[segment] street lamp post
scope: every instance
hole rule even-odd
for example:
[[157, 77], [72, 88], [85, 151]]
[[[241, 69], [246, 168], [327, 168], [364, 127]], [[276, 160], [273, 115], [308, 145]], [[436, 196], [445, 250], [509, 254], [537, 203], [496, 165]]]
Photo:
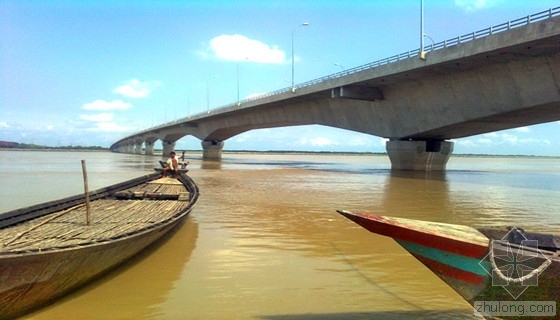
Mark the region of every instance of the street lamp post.
[[424, 44], [424, 4], [423, 0], [421, 0], [420, 13], [420, 57], [421, 59], [425, 59]]
[[[292, 30], [291, 44], [292, 50], [291, 54], [292, 56], [291, 63], [292, 61], [292, 92], [295, 92], [294, 71], [295, 67], [294, 63], [295, 65], [294, 57], [295, 59], [294, 50], [294, 33], [297, 27]], [[297, 26], [307, 26], [310, 24], [307, 22], [305, 22]]]
[[212, 76], [211, 78], [207, 79], [207, 91], [206, 89], [207, 93], [207, 113], [210, 113], [210, 105], [209, 98], [210, 94], [209, 92], [210, 80], [214, 78], [217, 78], [217, 76]]
[[237, 70], [236, 69], [237, 85], [237, 106], [240, 106], [240, 96], [239, 79], [239, 63], [236, 64]]
[[207, 93], [206, 91], [207, 95], [207, 113], [209, 113], [210, 106], [209, 101], [209, 85], [210, 79], [207, 79], [207, 91], [206, 89]]
[[[236, 66], [237, 87], [237, 105], [238, 107], [241, 105], [240, 96], [240, 85], [239, 68], [239, 63], [237, 63]], [[249, 57], [245, 57], [244, 61], [249, 61]]]

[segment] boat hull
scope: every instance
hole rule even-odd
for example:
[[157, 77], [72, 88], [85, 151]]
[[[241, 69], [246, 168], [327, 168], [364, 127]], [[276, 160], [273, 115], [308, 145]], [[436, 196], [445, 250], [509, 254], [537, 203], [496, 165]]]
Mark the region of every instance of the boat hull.
[[8, 257], [1, 260], [0, 265], [0, 286], [4, 289], [0, 294], [0, 319], [11, 319], [22, 315], [32, 310], [41, 308], [51, 303], [58, 298], [105, 274], [153, 244], [182, 221], [178, 220], [174, 224], [151, 230], [146, 234], [135, 236], [121, 241], [93, 246], [83, 249], [73, 249], [54, 252], [50, 253]]
[[[337, 211], [371, 232], [391, 237], [457, 292], [472, 305], [479, 301], [560, 301], [560, 261], [558, 253], [524, 247], [495, 239], [490, 239], [473, 227], [380, 216], [374, 214]], [[507, 276], [515, 262], [522, 262], [526, 270], [518, 276]], [[516, 282], [520, 276], [527, 275], [534, 270], [533, 274], [522, 282]], [[497, 274], [496, 269], [505, 270]]]
[[182, 225], [192, 208], [196, 199], [186, 209], [174, 215], [170, 220], [136, 232], [103, 242], [52, 250], [26, 253], [3, 254], [0, 258], [0, 319], [12, 319], [46, 306], [61, 297], [102, 276], [153, 245], [160, 243], [171, 233]]

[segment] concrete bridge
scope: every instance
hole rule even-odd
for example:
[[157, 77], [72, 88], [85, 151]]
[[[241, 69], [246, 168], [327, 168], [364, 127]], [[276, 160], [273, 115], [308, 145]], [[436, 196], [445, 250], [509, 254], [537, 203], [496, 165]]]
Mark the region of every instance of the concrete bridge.
[[393, 169], [420, 170], [444, 170], [453, 149], [452, 139], [524, 126], [560, 120], [560, 7], [550, 10], [462, 36], [389, 58], [230, 105], [147, 129], [119, 140], [111, 146], [111, 151], [141, 154], [145, 143], [145, 154], [153, 154], [155, 142], [161, 139], [165, 155], [174, 150], [175, 142], [187, 134], [202, 140], [203, 159], [220, 159], [225, 140], [251, 129], [317, 124], [356, 131], [390, 139], [386, 145]]

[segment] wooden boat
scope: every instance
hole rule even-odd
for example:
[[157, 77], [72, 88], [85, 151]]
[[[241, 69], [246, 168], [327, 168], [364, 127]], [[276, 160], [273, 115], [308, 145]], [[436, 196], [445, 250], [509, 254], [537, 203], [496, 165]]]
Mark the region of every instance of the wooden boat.
[[560, 301], [560, 237], [553, 235], [530, 233], [516, 228], [494, 229], [477, 229], [468, 226], [439, 223], [339, 210], [338, 212], [371, 232], [391, 237], [456, 291], [473, 306], [478, 301]]
[[[184, 221], [198, 199], [198, 189], [192, 179], [182, 173], [175, 179], [161, 177], [157, 172], [88, 193], [90, 201], [86, 203], [84, 195], [71, 197], [0, 214], [0, 319], [11, 319], [43, 306], [102, 275], [126, 261], [174, 230]], [[86, 213], [87, 207], [91, 208], [91, 224], [87, 224]]]

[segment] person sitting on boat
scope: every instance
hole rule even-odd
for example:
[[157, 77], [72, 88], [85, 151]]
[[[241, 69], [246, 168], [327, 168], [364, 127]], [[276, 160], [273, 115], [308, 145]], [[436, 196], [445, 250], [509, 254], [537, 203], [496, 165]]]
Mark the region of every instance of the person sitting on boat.
[[175, 152], [171, 152], [170, 154], [170, 158], [167, 161], [167, 165], [164, 169], [163, 167], [163, 176], [161, 177], [166, 177], [167, 171], [172, 170], [174, 173], [174, 178], [178, 178], [177, 177], [179, 170], [179, 165], [177, 160], [175, 157], [176, 153]]

